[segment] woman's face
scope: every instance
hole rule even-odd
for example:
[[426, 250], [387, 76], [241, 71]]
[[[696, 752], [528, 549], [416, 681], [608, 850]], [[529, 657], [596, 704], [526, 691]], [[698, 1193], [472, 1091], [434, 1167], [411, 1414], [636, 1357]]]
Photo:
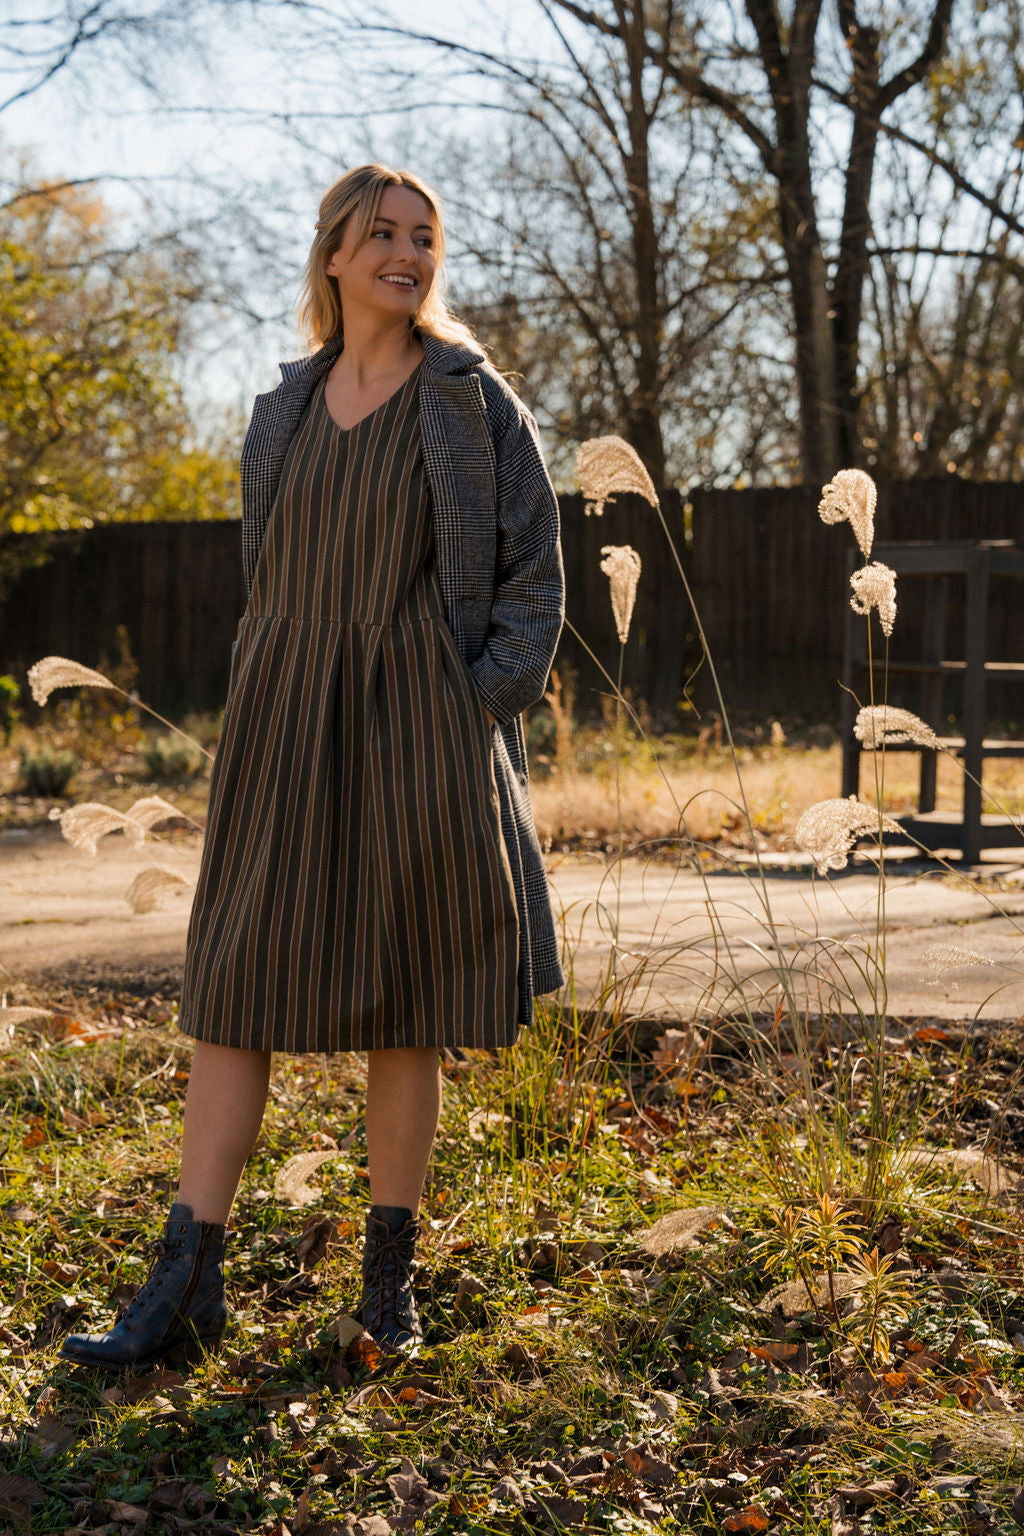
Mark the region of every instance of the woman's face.
[[354, 220], [350, 218], [343, 232], [341, 244], [330, 258], [324, 270], [337, 279], [343, 316], [351, 316], [357, 309], [377, 314], [383, 318], [412, 317], [428, 295], [435, 273], [435, 239], [430, 207], [419, 193], [408, 187], [387, 186], [382, 194], [369, 238], [356, 250]]

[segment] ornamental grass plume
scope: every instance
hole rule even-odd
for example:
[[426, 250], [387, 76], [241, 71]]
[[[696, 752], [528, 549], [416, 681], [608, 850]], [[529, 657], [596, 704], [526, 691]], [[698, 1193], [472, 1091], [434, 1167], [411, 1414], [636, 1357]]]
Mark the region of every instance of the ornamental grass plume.
[[612, 609], [620, 643], [625, 644], [628, 637], [641, 567], [640, 555], [630, 546], [609, 546], [602, 547], [601, 569], [609, 578]]
[[976, 952], [959, 946], [939, 943], [935, 943], [926, 947], [923, 953], [923, 958], [927, 966], [940, 974], [950, 970], [961, 969], [979, 966], [991, 966], [995, 962]]
[[62, 834], [74, 846], [92, 855], [96, 855], [98, 842], [101, 837], [116, 830], [122, 830], [134, 846], [140, 846], [146, 837], [146, 828], [129, 815], [97, 802], [86, 802], [63, 811], [56, 818], [60, 823]]
[[108, 688], [116, 688], [115, 684], [102, 674], [73, 660], [58, 656], [48, 656], [35, 663], [28, 669], [27, 676], [33, 697], [40, 706], [45, 705], [53, 691], [59, 688], [85, 685]]
[[576, 477], [586, 499], [585, 515], [602, 515], [605, 503], [620, 492], [633, 492], [642, 496], [654, 507], [659, 507], [659, 500], [648, 472], [634, 449], [623, 438], [614, 435], [589, 440], [581, 444], [577, 452], [575, 468]]
[[[131, 805], [126, 814], [134, 821], [148, 831], [161, 822], [183, 817], [184, 813], [169, 802], [157, 795], [143, 797]], [[192, 821], [191, 817], [183, 818]], [[197, 825], [193, 820], [193, 825]]]
[[52, 1011], [44, 1008], [26, 1006], [5, 1006], [0, 1008], [0, 1037], [16, 1025], [51, 1018]]
[[85, 685], [109, 688], [119, 694], [134, 706], [144, 710], [172, 731], [191, 743], [212, 764], [213, 754], [194, 738], [139, 699], [136, 694], [130, 693], [99, 672], [70, 659], [56, 656], [46, 656], [28, 668], [27, 676], [34, 699], [40, 706], [45, 705], [53, 691], [59, 688]]
[[849, 579], [853, 592], [850, 601], [854, 612], [868, 616], [872, 608], [877, 608], [882, 630], [887, 637], [891, 636], [896, 616], [896, 573], [883, 563], [871, 563], [855, 571]]
[[866, 472], [856, 469], [845, 469], [838, 472], [828, 484], [823, 487], [818, 510], [823, 523], [834, 524], [844, 520], [849, 522], [865, 559], [869, 561], [874, 535], [874, 519], [877, 501], [877, 491], [874, 481]]
[[152, 865], [139, 872], [135, 877], [127, 893], [127, 899], [135, 912], [144, 913], [155, 910], [160, 904], [161, 898], [173, 889], [190, 886], [190, 882], [182, 875], [174, 871]]
[[885, 704], [885, 706], [864, 706], [858, 712], [853, 729], [855, 737], [869, 750], [899, 743], [908, 742], [937, 749], [941, 746], [939, 739], [931, 727], [910, 711]]
[[[848, 799], [838, 798], [821, 801], [809, 808], [798, 821], [794, 834], [798, 846], [813, 857], [818, 873], [827, 874], [830, 869], [840, 870], [846, 867], [849, 853], [855, 840], [864, 833], [877, 832], [879, 827], [879, 812], [860, 801], [852, 794]], [[902, 829], [891, 818], [881, 817], [882, 830], [899, 833]]]

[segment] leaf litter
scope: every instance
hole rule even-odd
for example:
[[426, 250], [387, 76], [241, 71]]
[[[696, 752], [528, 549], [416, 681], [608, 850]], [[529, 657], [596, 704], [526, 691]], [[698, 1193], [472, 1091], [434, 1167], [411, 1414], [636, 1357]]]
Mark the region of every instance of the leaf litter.
[[[944, 1510], [967, 1529], [993, 1529], [996, 1510], [1019, 1523], [1024, 1497], [1017, 1490], [1024, 1334], [1017, 1199], [1024, 1131], [1015, 1103], [1021, 1056], [1013, 1029], [915, 1020], [886, 1026], [893, 1058], [926, 1085], [927, 1116], [915, 1121], [909, 1178], [928, 1180], [925, 1202], [902, 1201], [874, 1235], [914, 1298], [883, 1363], [850, 1340], [858, 1289], [840, 1269], [832, 1279], [840, 1318], [823, 1322], [799, 1280], [780, 1282], [750, 1255], [763, 1231], [766, 1173], [740, 1156], [755, 1099], [777, 1120], [793, 1080], [783, 1069], [769, 1086], [735, 1030], [701, 1020], [699, 1046], [677, 1056], [668, 1043], [690, 1024], [646, 1033], [593, 1122], [595, 1159], [582, 1186], [556, 1171], [496, 1247], [482, 1221], [455, 1219], [475, 1186], [476, 1164], [523, 1134], [515, 1104], [495, 1114], [486, 1061], [447, 1062], [446, 1098], [479, 1128], [482, 1141], [443, 1122], [423, 1206], [431, 1216], [415, 1277], [429, 1334], [418, 1360], [386, 1358], [354, 1318], [366, 1173], [360, 1130], [363, 1084], [351, 1057], [332, 1061], [326, 1093], [320, 1066], [297, 1058], [276, 1071], [266, 1123], [236, 1209], [228, 1279], [236, 1315], [224, 1350], [187, 1376], [165, 1369], [113, 1380], [59, 1366], [52, 1351], [66, 1329], [107, 1319], [142, 1277], [136, 1257], [169, 1199], [188, 1063], [167, 998], [92, 994], [13, 999], [15, 1007], [47, 1006], [12, 1026], [26, 1049], [3, 1053], [7, 1140], [0, 1195], [7, 1234], [0, 1325], [0, 1519], [13, 1530], [320, 1533], [489, 1528], [589, 1531], [628, 1517], [636, 1526], [737, 1531], [860, 1530], [881, 1510], [890, 1530], [943, 1529]], [[826, 1097], [833, 1044], [822, 1029], [811, 1071]], [[554, 1170], [563, 1162], [568, 1132], [549, 1125], [547, 1158]], [[826, 1276], [816, 1276], [818, 1309], [830, 1305]]]

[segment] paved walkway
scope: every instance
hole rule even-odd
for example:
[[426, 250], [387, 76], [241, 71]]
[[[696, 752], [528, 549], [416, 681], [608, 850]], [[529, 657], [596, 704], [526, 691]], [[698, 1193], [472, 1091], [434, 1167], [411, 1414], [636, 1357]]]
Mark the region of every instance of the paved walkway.
[[[655, 864], [623, 863], [620, 895], [616, 870], [568, 860], [551, 862], [551, 880], [572, 945], [577, 986], [593, 990], [607, 976], [610, 950], [618, 921], [617, 973], [632, 991], [631, 1009], [685, 1018], [696, 1012], [732, 1010], [740, 1003], [740, 990], [751, 1005], [774, 1012], [780, 988], [780, 954], [799, 1006], [819, 1013], [868, 1005], [875, 979], [878, 878], [862, 866], [822, 879], [805, 868], [769, 871], [762, 882], [756, 870], [699, 874]], [[991, 866], [983, 887], [919, 862], [888, 875], [885, 902], [886, 1012], [893, 1016], [1024, 1018], [1024, 862]], [[925, 951], [939, 944], [971, 951], [990, 962], [939, 971], [925, 959]]]
[[[618, 921], [617, 970], [629, 993], [630, 1008], [677, 1019], [736, 1006], [740, 987], [754, 1006], [773, 1009], [778, 992], [777, 951], [784, 955], [799, 1002], [816, 1013], [837, 1008], [848, 1011], [870, 994], [861, 973], [872, 969], [878, 881], [862, 866], [824, 880], [803, 869], [773, 869], [762, 884], [755, 872], [709, 872], [705, 877], [661, 864], [625, 863], [611, 870], [595, 859], [554, 857], [548, 862], [556, 908], [572, 951], [577, 993], [584, 1004], [595, 997], [608, 973], [611, 944]], [[198, 835], [154, 841], [134, 850], [117, 834], [102, 839], [95, 858], [73, 848], [53, 826], [0, 833], [0, 987], [47, 975], [115, 985], [120, 978], [173, 991], [180, 980], [188, 915], [201, 844]], [[895, 1016], [1024, 1018], [1024, 849], [1020, 860], [986, 866], [985, 888], [917, 862], [889, 875], [886, 903], [887, 1012]], [[153, 864], [179, 872], [191, 882], [154, 913], [134, 914], [125, 895], [136, 872]], [[938, 972], [925, 961], [925, 949], [938, 943], [976, 952], [991, 963]]]

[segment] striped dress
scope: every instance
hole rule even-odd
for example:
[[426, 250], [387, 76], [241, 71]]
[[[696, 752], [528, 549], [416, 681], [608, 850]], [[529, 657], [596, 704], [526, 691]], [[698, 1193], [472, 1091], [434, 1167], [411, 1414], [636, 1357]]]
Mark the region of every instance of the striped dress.
[[491, 1049], [516, 1043], [518, 921], [491, 760], [491, 728], [479, 693], [446, 625], [436, 567], [429, 491], [422, 466], [417, 369], [397, 392], [349, 431], [339, 428], [328, 413], [321, 382], [292, 441], [235, 647], [220, 744], [212, 771], [207, 829], [188, 933], [179, 1024], [185, 1033], [220, 1045], [299, 1052], [455, 1045]]

